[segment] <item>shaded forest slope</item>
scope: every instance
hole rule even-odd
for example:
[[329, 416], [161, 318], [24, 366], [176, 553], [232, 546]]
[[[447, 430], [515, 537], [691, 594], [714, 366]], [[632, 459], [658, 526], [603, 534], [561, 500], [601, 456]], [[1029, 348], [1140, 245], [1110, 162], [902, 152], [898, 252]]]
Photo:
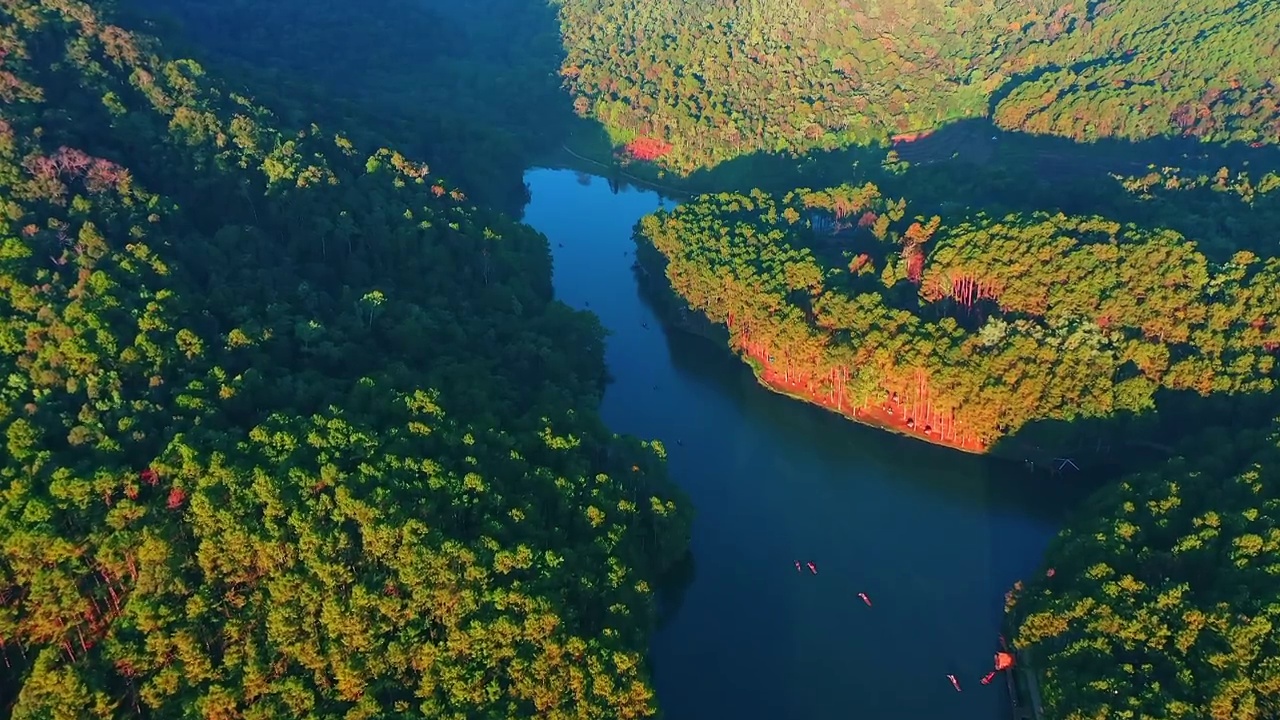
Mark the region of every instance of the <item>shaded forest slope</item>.
[[357, 3], [338, 0], [255, 2], [231, 0], [225, 2], [124, 0], [124, 6], [166, 28], [166, 38], [184, 38], [190, 52], [255, 94], [270, 98], [274, 110], [293, 127], [316, 121], [342, 128], [349, 133], [427, 160], [442, 176], [462, 186], [471, 197], [516, 215], [527, 201], [521, 175], [532, 158], [560, 144], [573, 116], [556, 72], [563, 56], [554, 9], [543, 2], [526, 0], [471, 0], [465, 3], [428, 3], [409, 0], [373, 0]]
[[665, 479], [661, 447], [610, 435], [594, 413], [604, 383], [603, 332], [595, 318], [553, 301], [546, 238], [471, 203], [419, 162], [312, 125], [287, 132], [265, 108], [224, 89], [194, 61], [168, 58], [155, 40], [127, 31], [76, 0], [0, 0], [0, 377], [0, 661], [0, 717], [69, 717], [642, 717], [655, 711], [644, 658], [658, 577], [686, 549], [688, 512]]

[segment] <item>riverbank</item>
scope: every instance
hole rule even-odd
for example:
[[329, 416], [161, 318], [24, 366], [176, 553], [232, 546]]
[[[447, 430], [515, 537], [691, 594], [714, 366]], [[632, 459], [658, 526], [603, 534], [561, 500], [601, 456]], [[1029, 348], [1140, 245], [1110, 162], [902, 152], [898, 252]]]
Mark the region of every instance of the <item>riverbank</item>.
[[920, 427], [902, 410], [901, 405], [890, 402], [881, 407], [874, 406], [847, 408], [832, 399], [813, 392], [803, 383], [789, 379], [785, 375], [770, 367], [766, 360], [752, 355], [744, 348], [734, 347], [727, 327], [713, 322], [700, 313], [691, 309], [683, 299], [672, 290], [665, 276], [666, 259], [648, 243], [637, 241], [634, 270], [642, 290], [667, 326], [725, 346], [750, 368], [758, 384], [774, 393], [817, 406], [857, 423], [950, 449], [972, 454], [986, 454], [989, 448], [976, 441], [945, 438], [928, 427]]
[[[584, 178], [572, 171], [534, 170], [525, 176], [533, 200], [525, 213], [529, 223], [547, 236], [553, 257], [555, 295], [571, 307], [597, 314], [608, 331], [605, 350], [611, 381], [603, 397], [602, 418], [614, 432], [662, 440], [671, 477], [686, 491], [698, 513], [693, 526], [691, 579], [679, 598], [670, 597], [649, 655], [658, 705], [667, 720], [729, 716], [745, 720], [946, 717], [950, 720], [991, 720], [1008, 712], [1008, 699], [998, 686], [956, 694], [942, 673], [979, 678], [990, 660], [989, 646], [1003, 619], [1002, 595], [1015, 579], [1034, 573], [1076, 490], [1065, 482], [1027, 482], [1017, 467], [884, 434], [761, 388], [726, 350], [729, 334], [697, 313], [681, 314], [679, 302], [667, 292], [664, 263], [636, 248], [632, 233], [638, 220], [662, 207], [653, 192], [612, 188], [605, 178]], [[849, 677], [861, 677], [881, 692], [848, 694]], [[797, 560], [814, 561], [822, 574], [796, 573]], [[635, 263], [637, 254], [647, 260], [651, 281]], [[857, 601], [857, 592], [869, 593], [874, 609]]]
[[[652, 163], [638, 161], [623, 165], [614, 157], [617, 147], [602, 126], [581, 119], [564, 134], [562, 145], [538, 160], [536, 167], [573, 170], [606, 177], [617, 190], [627, 185], [655, 191], [667, 198], [684, 199], [690, 196], [757, 189], [772, 193], [785, 193], [799, 187], [835, 187], [855, 177], [872, 180], [889, 196], [908, 192], [918, 197], [917, 212], [945, 215], [965, 209], [986, 211], [993, 215], [1042, 210], [1079, 214], [1103, 212], [1125, 222], [1151, 222], [1150, 207], [1136, 196], [1114, 192], [1118, 186], [1111, 175], [1144, 174], [1148, 169], [1172, 165], [1188, 175], [1216, 173], [1220, 167], [1240, 168], [1247, 164], [1253, 173], [1280, 168], [1280, 152], [1239, 146], [1208, 146], [1182, 138], [1160, 138], [1136, 143], [1113, 139], [1084, 144], [1058, 137], [1004, 131], [982, 118], [940, 124], [911, 142], [843, 148], [801, 155], [753, 153], [684, 175], [666, 171]], [[889, 150], [911, 167], [903, 174], [886, 171], [883, 165]], [[1074, 187], [1067, 193], [1046, 178], [1073, 178]]]
[[[1005, 652], [1012, 652], [1016, 659], [1014, 666], [1007, 671], [1005, 675], [1011, 709], [1010, 717], [1014, 720], [1044, 720], [1043, 704], [1039, 688], [1039, 676], [1032, 659], [1033, 654], [1031, 649], [1011, 650], [1003, 633], [1000, 637], [1001, 649]], [[1012, 634], [1016, 632], [1016, 625], [1006, 622], [1005, 633]]]
[[820, 407], [852, 421], [884, 431], [891, 432], [942, 447], [974, 454], [986, 454], [988, 448], [983, 444], [970, 440], [964, 441], [950, 440], [918, 426], [900, 410], [894, 413], [892, 405], [845, 408], [828, 398], [811, 391], [802, 383], [789, 379], [740, 348], [735, 348], [734, 352], [750, 366], [759, 384], [773, 392]]
[[[572, 162], [549, 162], [545, 165], [559, 165], [563, 167], [552, 167], [548, 169], [569, 169], [579, 171], [606, 172], [614, 182], [624, 181], [629, 185], [641, 189], [654, 191], [665, 197], [674, 198], [685, 198], [698, 194], [698, 191], [687, 188], [679, 188], [659, 182], [651, 178], [641, 177], [622, 169], [622, 165], [612, 160], [612, 154], [608, 155], [611, 161], [607, 162], [582, 155], [567, 144], [561, 146], [561, 150]], [[653, 169], [652, 165], [640, 165], [646, 167]]]
[[852, 167], [878, 167], [889, 149], [888, 145], [853, 146], [836, 150], [799, 155], [757, 153], [740, 157], [709, 168], [700, 168], [686, 175], [666, 170], [651, 162], [636, 160], [622, 165], [615, 156], [619, 149], [601, 126], [583, 121], [569, 131], [560, 147], [535, 162], [533, 166], [550, 169], [568, 169], [602, 176], [619, 185], [630, 185], [643, 190], [652, 190], [667, 198], [684, 199], [699, 195], [730, 191], [746, 191], [755, 188], [784, 192], [799, 186], [820, 186], [837, 184], [846, 180]]
[[1053, 474], [1089, 472], [1092, 477], [1113, 477], [1122, 468], [1142, 465], [1131, 461], [1137, 452], [1155, 453], [1158, 459], [1174, 454], [1173, 447], [1143, 438], [1128, 437], [1130, 432], [1117, 428], [1112, 438], [1104, 443], [1090, 435], [1077, 436], [1066, 434], [1054, 439], [1046, 436], [1037, 441], [1024, 433], [1002, 437], [998, 442], [988, 445], [971, 438], [955, 439], [945, 437], [930, 427], [915, 423], [901, 402], [888, 401], [880, 405], [843, 407], [831, 397], [811, 391], [806, 383], [792, 380], [743, 348], [734, 346], [727, 327], [712, 322], [700, 313], [689, 308], [667, 283], [664, 274], [645, 269], [642, 251], [638, 249], [635, 269], [643, 293], [668, 327], [709, 341], [728, 350], [751, 369], [757, 384], [773, 393], [818, 407], [856, 423], [966, 454], [986, 456], [1021, 464], [1029, 470]]
[[711, 186], [700, 187], [681, 176], [668, 177], [666, 172], [652, 163], [634, 162], [624, 166], [616, 158], [617, 148], [602, 126], [592, 122], [579, 120], [566, 134], [563, 142], [553, 151], [535, 160], [531, 167], [555, 170], [565, 169], [600, 176], [620, 186], [624, 185], [656, 192], [667, 198], [685, 198], [713, 190]]

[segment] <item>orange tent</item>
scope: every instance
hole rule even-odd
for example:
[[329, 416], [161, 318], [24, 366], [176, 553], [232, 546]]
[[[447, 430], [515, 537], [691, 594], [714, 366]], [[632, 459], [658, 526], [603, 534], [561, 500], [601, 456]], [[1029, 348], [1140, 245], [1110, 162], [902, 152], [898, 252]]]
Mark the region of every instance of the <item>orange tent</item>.
[[1012, 654], [1005, 652], [997, 652], [995, 655], [995, 669], [998, 671], [1006, 670], [1014, 665], [1014, 657]]

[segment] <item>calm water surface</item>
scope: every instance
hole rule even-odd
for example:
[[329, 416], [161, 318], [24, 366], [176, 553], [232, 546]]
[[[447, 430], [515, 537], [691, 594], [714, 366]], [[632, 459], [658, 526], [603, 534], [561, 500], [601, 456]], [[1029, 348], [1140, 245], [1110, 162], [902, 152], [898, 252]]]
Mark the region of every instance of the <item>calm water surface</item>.
[[[533, 197], [523, 219], [549, 237], [555, 261], [555, 289], [564, 303], [596, 312], [610, 332], [606, 359], [615, 381], [606, 392], [602, 414], [613, 430], [666, 442], [671, 475], [687, 492], [698, 509], [693, 534], [694, 576], [675, 615], [655, 638], [652, 658], [660, 705], [669, 720], [997, 720], [1010, 714], [1003, 683], [981, 686], [979, 680], [991, 667], [1006, 589], [1017, 579], [1040, 571], [1040, 557], [1076, 490], [1008, 466], [862, 427], [830, 414], [768, 392], [723, 347], [664, 328], [642, 298], [632, 271], [632, 226], [662, 202], [655, 193], [632, 189], [614, 194], [606, 181], [566, 170], [532, 170], [525, 176]], [[796, 561], [816, 563], [819, 575], [795, 571]], [[944, 675], [956, 674], [964, 691], [957, 694]], [[874, 607], [858, 599], [866, 591]]]

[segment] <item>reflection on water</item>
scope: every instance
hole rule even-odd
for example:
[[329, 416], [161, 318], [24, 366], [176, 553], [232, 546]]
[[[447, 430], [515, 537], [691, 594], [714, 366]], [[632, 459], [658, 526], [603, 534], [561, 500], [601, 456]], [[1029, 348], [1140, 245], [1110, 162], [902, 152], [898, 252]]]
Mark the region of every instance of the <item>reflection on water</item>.
[[[676, 612], [655, 638], [653, 661], [660, 702], [666, 717], [678, 720], [717, 718], [780, 720], [943, 718], [950, 720], [993, 720], [1009, 713], [1002, 683], [978, 684], [990, 667], [1007, 587], [1037, 569], [1040, 557], [1075, 489], [985, 458], [968, 456], [874, 430], [766, 391], [755, 383], [746, 367], [709, 341], [665, 330], [637, 287], [632, 271], [631, 229], [640, 217], [659, 208], [655, 193], [622, 188], [615, 194], [602, 178], [583, 184], [573, 171], [535, 170], [525, 175], [533, 196], [523, 218], [550, 238], [554, 254], [556, 292], [569, 305], [593, 310], [611, 332], [606, 356], [614, 382], [605, 395], [603, 416], [614, 430], [666, 442], [671, 474], [696, 504], [693, 550], [695, 571]], [[814, 562], [819, 573], [797, 572], [795, 562]], [[965, 691], [956, 694], [946, 676], [956, 674]], [[873, 607], [857, 599], [865, 591]]]

